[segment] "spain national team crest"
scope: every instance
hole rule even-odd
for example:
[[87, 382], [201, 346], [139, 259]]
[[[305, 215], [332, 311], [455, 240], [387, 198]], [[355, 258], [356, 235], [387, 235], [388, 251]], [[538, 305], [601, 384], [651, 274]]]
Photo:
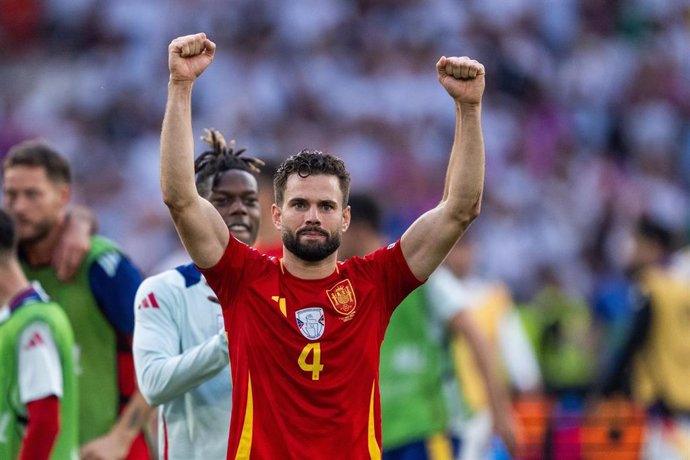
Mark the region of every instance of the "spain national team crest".
[[323, 308], [319, 307], [312, 307], [299, 310], [295, 312], [297, 325], [301, 332], [307, 339], [314, 340], [318, 339], [323, 335], [325, 328], [325, 320]]
[[326, 291], [328, 297], [335, 310], [339, 313], [345, 315], [349, 315], [353, 313], [356, 307], [356, 301], [355, 294], [349, 279], [346, 279], [336, 284], [334, 287]]

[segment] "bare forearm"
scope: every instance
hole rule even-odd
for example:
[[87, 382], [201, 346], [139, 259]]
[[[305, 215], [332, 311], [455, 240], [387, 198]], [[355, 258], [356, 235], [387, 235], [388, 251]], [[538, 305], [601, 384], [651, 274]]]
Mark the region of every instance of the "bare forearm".
[[138, 390], [130, 399], [121, 414], [112, 431], [117, 432], [121, 440], [128, 446], [131, 444], [146, 424], [153, 409], [146, 402]]
[[458, 156], [452, 154], [460, 147], [462, 136], [462, 109], [461, 104], [455, 104], [455, 126], [454, 137], [448, 166], [446, 171], [442, 201], [446, 200], [448, 196], [451, 173], [456, 165]]
[[168, 86], [168, 99], [162, 127], [161, 140], [161, 188], [165, 204], [174, 209], [183, 207], [197, 198], [194, 176], [194, 144], [192, 127], [191, 110], [192, 82], [179, 82], [171, 81]]
[[492, 414], [494, 418], [503, 416], [505, 412], [509, 410], [510, 404], [510, 400], [507, 388], [500, 379], [497, 363], [497, 358], [495, 350], [477, 332], [466, 334], [468, 339], [472, 344], [471, 349], [480, 374], [485, 386]]
[[176, 81], [171, 79], [168, 88], [168, 98], [161, 136], [161, 188], [164, 201], [168, 208], [182, 242], [195, 263], [202, 267], [209, 267], [217, 263], [224, 251], [229, 238], [229, 232], [223, 220], [210, 203], [199, 196], [196, 188], [194, 169], [194, 143], [192, 130], [191, 105], [192, 81]]
[[481, 104], [462, 104], [456, 103], [456, 128], [454, 141], [449, 161], [444, 190], [444, 201], [450, 212], [469, 224], [479, 213], [484, 181], [485, 167], [483, 134], [481, 127]]

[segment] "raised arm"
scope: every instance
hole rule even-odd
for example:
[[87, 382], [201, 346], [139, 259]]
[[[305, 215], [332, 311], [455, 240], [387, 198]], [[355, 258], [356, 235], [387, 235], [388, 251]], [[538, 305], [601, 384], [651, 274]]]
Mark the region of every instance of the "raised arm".
[[481, 101], [484, 88], [484, 67], [479, 63], [466, 57], [441, 57], [436, 66], [437, 74], [440, 82], [454, 101], [456, 114], [456, 127], [454, 141], [450, 156], [444, 189], [444, 195], [439, 205], [424, 214], [411, 225], [402, 237], [401, 245], [403, 253], [412, 272], [418, 279], [426, 279], [444, 259], [452, 247], [474, 219], [479, 215], [484, 181], [484, 145], [481, 127]]
[[216, 45], [201, 33], [177, 38], [170, 43], [168, 51], [170, 77], [168, 87], [168, 96], [161, 136], [161, 187], [163, 199], [168, 208], [182, 242], [195, 263], [203, 268], [212, 267], [221, 257], [229, 240], [229, 232], [220, 215], [210, 203], [198, 195], [195, 184], [194, 167], [194, 145], [191, 112], [191, 98], [194, 81], [212, 63]]

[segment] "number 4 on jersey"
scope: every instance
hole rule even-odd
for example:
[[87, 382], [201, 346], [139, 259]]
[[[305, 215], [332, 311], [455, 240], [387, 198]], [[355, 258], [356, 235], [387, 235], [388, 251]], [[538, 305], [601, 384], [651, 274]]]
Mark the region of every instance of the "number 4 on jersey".
[[[299, 365], [302, 370], [312, 373], [312, 380], [319, 380], [319, 375], [324, 367], [321, 363], [321, 355], [320, 342], [308, 343], [303, 349], [299, 357], [298, 362]], [[307, 358], [313, 349], [313, 356], [311, 364], [307, 362]]]

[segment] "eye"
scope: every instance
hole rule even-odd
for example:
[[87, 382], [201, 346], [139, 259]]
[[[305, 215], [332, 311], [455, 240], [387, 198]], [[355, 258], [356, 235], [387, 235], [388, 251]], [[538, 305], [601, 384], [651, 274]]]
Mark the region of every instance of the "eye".
[[334, 205], [330, 203], [322, 203], [321, 206], [322, 209], [326, 211], [331, 211], [335, 209]]
[[222, 207], [227, 205], [228, 204], [228, 200], [227, 199], [222, 197], [217, 197], [219, 198], [213, 198], [211, 199], [211, 203], [216, 207]]
[[258, 199], [253, 197], [254, 198], [246, 198], [244, 201], [245, 206], [254, 207], [258, 206]]

